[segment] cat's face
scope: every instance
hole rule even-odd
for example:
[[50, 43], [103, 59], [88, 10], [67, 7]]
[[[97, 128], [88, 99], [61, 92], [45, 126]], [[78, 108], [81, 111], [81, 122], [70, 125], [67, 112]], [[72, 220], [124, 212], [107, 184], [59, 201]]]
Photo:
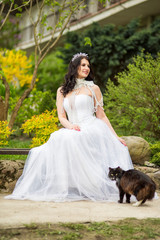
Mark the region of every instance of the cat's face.
[[122, 177], [122, 174], [123, 170], [119, 167], [115, 168], [109, 168], [109, 172], [108, 177], [113, 181], [118, 179]]

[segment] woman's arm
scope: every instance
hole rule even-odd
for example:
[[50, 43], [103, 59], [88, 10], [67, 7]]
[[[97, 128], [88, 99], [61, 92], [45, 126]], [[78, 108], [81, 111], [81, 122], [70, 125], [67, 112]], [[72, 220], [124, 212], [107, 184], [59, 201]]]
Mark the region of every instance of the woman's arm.
[[58, 117], [60, 122], [65, 128], [72, 129], [79, 131], [80, 131], [80, 127], [78, 125], [72, 124], [72, 123], [68, 121], [65, 110], [64, 110], [63, 106], [63, 102], [64, 98], [63, 95], [60, 90], [61, 90], [61, 86], [59, 89], [58, 87], [57, 94], [56, 103], [57, 107]]
[[[103, 109], [101, 106], [97, 106], [96, 117], [104, 121], [108, 126], [114, 135], [118, 138], [120, 142], [126, 146], [126, 145], [125, 141], [118, 136], [112, 126]], [[98, 102], [101, 102], [102, 98], [102, 95], [100, 89], [97, 85], [94, 85], [94, 91]], [[95, 100], [95, 104], [96, 106], [96, 102]]]

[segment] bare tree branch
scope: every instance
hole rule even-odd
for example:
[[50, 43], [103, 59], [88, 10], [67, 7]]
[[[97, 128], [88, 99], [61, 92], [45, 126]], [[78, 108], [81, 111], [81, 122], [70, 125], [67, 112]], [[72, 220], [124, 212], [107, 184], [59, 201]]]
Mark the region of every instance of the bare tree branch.
[[[15, 8], [13, 8], [14, 4], [14, 1], [12, 1], [8, 11], [0, 27], [0, 31], [2, 29], [10, 14], [12, 12], [26, 6], [30, 3], [31, 0], [27, 0], [29, 1]], [[3, 2], [2, 4], [0, 12], [0, 15], [2, 15], [5, 5]]]
[[12, 2], [8, 11], [0, 27], [0, 31], [2, 29], [9, 16], [10, 13], [14, 3]]
[[32, 0], [30, 1], [30, 5], [29, 10], [26, 8], [25, 8], [27, 13], [28, 13], [29, 18], [31, 23], [34, 28], [34, 34], [35, 48], [35, 65], [37, 62], [37, 57], [36, 59], [37, 54], [38, 44], [38, 40], [36, 36], [37, 36], [37, 33], [35, 23], [32, 16], [32, 7], [33, 3]]
[[21, 5], [16, 8], [12, 9], [11, 12], [12, 12], [19, 9], [20, 8], [27, 6], [29, 4], [31, 0], [27, 0], [29, 1]]
[[[40, 45], [41, 41], [40, 37], [37, 37], [37, 28], [39, 23], [40, 25], [41, 17], [42, 13], [45, 1], [46, 0], [43, 0], [39, 9], [39, 13], [38, 16], [37, 21], [36, 21], [34, 26], [35, 26], [34, 36], [35, 42], [39, 52], [39, 54], [41, 54], [41, 50]], [[40, 38], [40, 42], [39, 40]]]
[[41, 6], [40, 6], [38, 15], [37, 20], [35, 23], [35, 26], [37, 26], [40, 21], [41, 16], [43, 9], [45, 1], [46, 0], [43, 0]]
[[5, 5], [6, 4], [2, 3], [0, 12], [0, 16], [1, 16], [4, 9]]
[[30, 4], [29, 11], [27, 7], [25, 7], [25, 9], [28, 14], [30, 20], [32, 24], [33, 25], [34, 25], [34, 21], [32, 17], [32, 0], [30, 2]]
[[[51, 43], [53, 41], [54, 35], [56, 31], [57, 27], [57, 26], [56, 22], [53, 30], [54, 31], [52, 31], [50, 40], [48, 41], [41, 51], [43, 53]], [[65, 7], [65, 4], [66, 0], [64, 0], [61, 8], [61, 12], [62, 12]], [[60, 13], [58, 17], [57, 23], [60, 19], [61, 15], [61, 14], [62, 13]]]
[[[59, 34], [55, 41], [50, 45], [50, 44], [52, 41], [54, 37], [54, 34], [52, 34], [52, 36], [48, 43], [46, 45], [43, 49], [43, 52], [46, 48], [46, 50], [42, 56], [42, 58], [41, 56], [38, 63], [40, 64], [44, 58], [50, 50], [50, 49], [54, 47], [59, 40], [67, 26], [70, 20], [72, 15], [74, 12], [75, 10], [76, 12], [80, 5], [81, 6], [85, 1], [86, 0], [82, 0], [76, 7], [74, 10], [72, 7], [73, 6], [71, 5], [70, 9], [71, 9], [69, 16], [68, 14], [68, 18], [62, 29]], [[72, 2], [71, 0], [70, 5], [71, 4], [72, 4], [71, 2]]]
[[53, 45], [54, 47], [62, 35], [67, 25], [68, 24], [71, 17], [73, 13], [72, 11], [71, 11], [66, 22], [64, 26], [60, 32], [58, 36], [54, 42], [47, 48], [45, 52], [39, 60], [38, 63], [39, 65], [50, 50], [52, 47], [53, 49]]
[[39, 2], [40, 1], [36, 0], [36, 4], [39, 11]]

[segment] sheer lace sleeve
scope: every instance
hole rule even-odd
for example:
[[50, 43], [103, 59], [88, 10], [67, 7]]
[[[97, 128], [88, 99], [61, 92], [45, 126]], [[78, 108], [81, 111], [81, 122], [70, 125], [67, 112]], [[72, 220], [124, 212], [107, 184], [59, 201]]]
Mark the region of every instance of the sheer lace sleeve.
[[98, 106], [102, 109], [104, 110], [103, 105], [104, 105], [103, 102], [103, 96], [98, 86], [94, 85], [95, 86], [93, 90], [94, 97], [95, 107], [94, 105], [95, 113], [97, 111], [98, 107]]

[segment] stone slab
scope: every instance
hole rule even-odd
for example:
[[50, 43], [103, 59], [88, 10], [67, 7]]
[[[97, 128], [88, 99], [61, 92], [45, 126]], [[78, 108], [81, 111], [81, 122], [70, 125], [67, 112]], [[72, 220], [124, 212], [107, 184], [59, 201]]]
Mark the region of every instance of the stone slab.
[[70, 222], [82, 222], [105, 221], [115, 221], [126, 218], [135, 218], [139, 219], [150, 218], [160, 218], [160, 193], [158, 198], [151, 201], [148, 201], [143, 205], [139, 207], [135, 207], [130, 204], [121, 204], [114, 202], [94, 202], [88, 201], [66, 202], [61, 203], [49, 202], [38, 202], [27, 200], [8, 200], [4, 199], [5, 194], [0, 194], [0, 228], [20, 227], [25, 226], [22, 224], [39, 223], [44, 223], [51, 222], [49, 223]]

